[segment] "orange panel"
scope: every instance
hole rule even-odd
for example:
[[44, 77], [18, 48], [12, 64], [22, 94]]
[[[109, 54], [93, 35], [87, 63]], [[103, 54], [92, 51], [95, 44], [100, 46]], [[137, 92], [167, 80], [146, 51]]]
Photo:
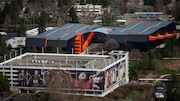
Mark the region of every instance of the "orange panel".
[[164, 39], [166, 37], [164, 35], [158, 34], [156, 35], [156, 39]]
[[74, 44], [75, 48], [74, 51], [75, 49], [75, 54], [80, 54], [82, 51], [83, 38], [83, 34], [77, 34], [75, 40]]
[[156, 40], [156, 36], [149, 35], [148, 38], [149, 41], [155, 41]]
[[86, 50], [86, 49], [88, 46], [90, 42], [94, 36], [94, 32], [90, 32], [90, 33], [83, 45], [83, 51]]
[[44, 46], [45, 51], [46, 49], [49, 38], [46, 38], [45, 41]]
[[171, 37], [170, 33], [169, 35], [167, 31], [165, 34], [165, 38], [170, 38]]

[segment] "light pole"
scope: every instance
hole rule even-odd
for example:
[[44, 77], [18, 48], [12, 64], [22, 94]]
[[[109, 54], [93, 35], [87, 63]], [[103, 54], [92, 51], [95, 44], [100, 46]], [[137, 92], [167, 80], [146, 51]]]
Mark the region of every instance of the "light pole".
[[10, 60], [12, 56], [11, 55], [12, 54], [10, 50], [10, 58]]
[[6, 61], [6, 55], [8, 54], [4, 54], [4, 61]]
[[87, 46], [87, 55], [89, 50]]
[[57, 55], [59, 52], [59, 48], [57, 46], [56, 51], [57, 49]]
[[102, 48], [102, 55], [104, 55], [104, 50]]
[[15, 49], [15, 58], [17, 55], [17, 51]]
[[42, 46], [42, 53], [44, 53], [44, 48]]
[[20, 48], [20, 56], [22, 53], [22, 48]]
[[72, 54], [74, 54], [74, 49], [72, 47]]

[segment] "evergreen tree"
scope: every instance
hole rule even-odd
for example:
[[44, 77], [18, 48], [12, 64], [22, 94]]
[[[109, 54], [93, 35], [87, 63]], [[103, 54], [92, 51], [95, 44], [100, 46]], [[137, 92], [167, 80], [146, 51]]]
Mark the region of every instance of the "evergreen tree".
[[148, 5], [153, 6], [156, 4], [156, 0], [144, 0], [144, 5]]
[[8, 51], [8, 49], [4, 40], [3, 41], [1, 34], [0, 37], [0, 54], [1, 56], [7, 53]]
[[22, 37], [27, 35], [25, 33], [26, 29], [23, 23], [22, 23], [18, 29], [17, 33], [18, 31], [18, 35], [16, 36]]
[[173, 11], [173, 16], [175, 17], [175, 21], [180, 21], [180, 13], [179, 13], [180, 11], [180, 7], [178, 5]]
[[46, 24], [48, 20], [48, 15], [44, 12], [42, 12], [40, 17], [38, 19], [38, 30], [39, 34], [40, 34], [46, 31], [45, 26], [46, 28]]
[[16, 24], [18, 24], [20, 20], [19, 17], [20, 6], [19, 6], [17, 1], [15, 0], [13, 0], [10, 5], [10, 14], [9, 14], [12, 20], [12, 24], [15, 25], [14, 27], [16, 30]]
[[10, 89], [10, 85], [7, 77], [5, 75], [4, 77], [2, 73], [0, 73], [0, 92], [5, 91], [9, 91]]
[[134, 67], [130, 67], [129, 70], [129, 76], [130, 80], [138, 80], [138, 74], [136, 72]]
[[180, 80], [178, 76], [173, 74], [171, 79], [172, 80], [168, 81], [165, 82], [166, 86], [166, 91], [167, 89], [166, 96], [166, 101], [177, 101], [177, 99], [180, 99]]
[[100, 5], [101, 3], [102, 7], [108, 7], [110, 4], [110, 0], [100, 0]]
[[78, 23], [79, 22], [78, 19], [77, 15], [74, 9], [74, 7], [72, 7], [69, 12], [70, 13], [69, 17], [70, 16], [72, 20], [70, 21], [73, 23]]
[[102, 16], [102, 25], [107, 26], [109, 26], [114, 25], [114, 16], [112, 16], [112, 15], [107, 12], [109, 11], [105, 11], [103, 15]]

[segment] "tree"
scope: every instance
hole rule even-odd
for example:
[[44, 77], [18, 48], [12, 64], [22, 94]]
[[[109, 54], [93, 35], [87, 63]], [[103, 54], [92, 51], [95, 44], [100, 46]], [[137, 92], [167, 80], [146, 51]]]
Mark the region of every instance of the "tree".
[[60, 39], [58, 38], [52, 48], [52, 52], [57, 52], [58, 49], [58, 53], [64, 53], [62, 49], [62, 44]]
[[18, 31], [18, 35], [17, 36], [21, 37], [25, 36], [24, 37], [27, 35], [25, 33], [26, 29], [23, 23], [22, 23], [18, 29], [17, 33]]
[[32, 48], [32, 52], [35, 53], [38, 51], [36, 47], [34, 45]]
[[9, 91], [10, 89], [10, 85], [7, 77], [5, 75], [4, 77], [2, 73], [0, 73], [0, 92], [5, 91]]
[[130, 67], [129, 70], [129, 76], [130, 80], [138, 80], [138, 74], [136, 72], [134, 67]]
[[110, 4], [110, 0], [100, 0], [100, 4], [104, 7], [108, 7]]
[[28, 46], [25, 51], [26, 52], [31, 52], [33, 50]]
[[180, 7], [178, 5], [173, 11], [173, 15], [175, 19], [175, 21], [180, 21], [180, 12], [179, 14], [180, 10]]
[[141, 57], [139, 67], [140, 70], [146, 70], [150, 69], [150, 60], [149, 56], [146, 52], [142, 52], [141, 55]]
[[78, 19], [77, 15], [74, 9], [74, 7], [72, 7], [69, 12], [69, 16], [71, 17], [71, 22], [74, 23], [78, 23], [79, 22]]
[[132, 49], [129, 54], [130, 61], [131, 60], [132, 60], [133, 66], [134, 68], [138, 68], [139, 66], [140, 61], [141, 57], [141, 53], [139, 49]]
[[112, 16], [112, 15], [107, 12], [109, 11], [105, 11], [102, 16], [102, 25], [107, 26], [115, 25], [114, 24], [114, 16]]
[[163, 69], [163, 65], [161, 61], [162, 60], [156, 59], [152, 59], [151, 62], [152, 65], [157, 72], [159, 72]]
[[156, 4], [156, 0], [144, 0], [144, 5], [148, 5], [153, 6]]
[[41, 12], [41, 15], [38, 19], [38, 30], [39, 34], [40, 34], [46, 31], [45, 26], [46, 28], [46, 24], [48, 20], [48, 16], [45, 12]]
[[117, 40], [111, 39], [106, 43], [106, 47], [108, 51], [112, 51], [112, 50], [120, 48], [119, 47], [119, 43], [117, 42], [115, 41]]
[[165, 82], [166, 86], [166, 91], [167, 89], [166, 96], [166, 101], [177, 101], [175, 100], [180, 99], [180, 78], [176, 75], [174, 74], [173, 73], [170, 81], [167, 81]]
[[163, 0], [157, 0], [155, 6], [155, 11], [160, 12], [162, 12], [163, 8]]
[[0, 37], [0, 54], [1, 56], [7, 53], [8, 52], [8, 48], [4, 40], [3, 41], [1, 34]]
[[67, 99], [67, 95], [63, 94], [62, 92], [62, 88], [66, 88], [71, 89], [73, 88], [73, 84], [71, 79], [70, 74], [67, 73], [60, 70], [51, 70], [50, 74], [45, 77], [46, 81], [47, 81], [46, 92], [50, 94], [50, 97], [52, 101], [66, 101]]
[[129, 54], [129, 58], [135, 60], [139, 60], [141, 56], [140, 51], [139, 49], [132, 49]]
[[16, 29], [16, 25], [19, 23], [20, 19], [19, 18], [19, 14], [20, 6], [19, 6], [17, 1], [15, 0], [13, 0], [10, 4], [10, 12], [9, 16], [10, 14], [12, 21], [13, 26], [14, 24], [14, 29]]
[[172, 2], [172, 0], [163, 0], [163, 4], [166, 5]]

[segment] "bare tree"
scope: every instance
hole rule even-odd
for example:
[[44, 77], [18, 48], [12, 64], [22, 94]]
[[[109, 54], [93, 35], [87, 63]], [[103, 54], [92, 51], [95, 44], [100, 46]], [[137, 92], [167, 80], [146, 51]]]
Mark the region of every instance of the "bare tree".
[[159, 72], [160, 71], [163, 69], [163, 65], [161, 61], [162, 60], [156, 59], [152, 59], [151, 63], [152, 65], [155, 69], [155, 70]]
[[132, 49], [130, 52], [129, 57], [130, 59], [135, 60], [139, 60], [141, 56], [140, 50], [138, 49]]
[[155, 9], [155, 11], [161, 12], [163, 9], [163, 0], [156, 0]]
[[108, 51], [113, 51], [111, 50], [118, 49], [120, 47], [118, 42], [115, 40], [114, 39], [110, 39], [106, 44], [106, 47]]
[[46, 92], [48, 92], [49, 93], [52, 100], [53, 101], [59, 101], [61, 100], [66, 101], [68, 100], [68, 96], [62, 93], [66, 92], [63, 90], [68, 89], [72, 89], [73, 87], [73, 85], [70, 74], [69, 74], [66, 72], [64, 72], [60, 70], [53, 70], [49, 73], [50, 74], [45, 76], [46, 86]]

